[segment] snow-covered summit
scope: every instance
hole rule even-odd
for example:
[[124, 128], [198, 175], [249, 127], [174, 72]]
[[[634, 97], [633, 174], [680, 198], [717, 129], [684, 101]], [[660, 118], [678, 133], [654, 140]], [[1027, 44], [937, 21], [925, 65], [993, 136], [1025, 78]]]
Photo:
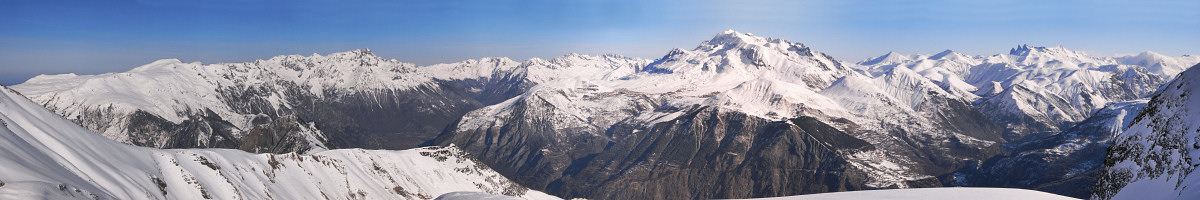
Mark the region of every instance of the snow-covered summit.
[[949, 49], [933, 55], [928, 58], [929, 59], [933, 60], [954, 59], [966, 59], [970, 58], [970, 57], [955, 51]]
[[860, 64], [864, 65], [897, 64], [904, 63], [914, 59], [910, 56], [903, 55], [893, 51], [894, 52], [889, 52], [884, 55], [878, 57], [870, 58], [860, 63]]
[[1071, 50], [1061, 46], [1047, 47], [1021, 45], [1012, 49], [1008, 55], [1000, 55], [994, 56], [988, 59], [994, 61], [1007, 59], [1009, 62], [1013, 62], [1023, 66], [1033, 66], [1056, 65], [1072, 67], [1087, 67], [1103, 65], [1117, 64], [1112, 58], [1098, 57], [1091, 56], [1084, 52]]
[[679, 79], [698, 81], [712, 81], [725, 79], [733, 81], [760, 78], [777, 79], [795, 84], [806, 86], [811, 90], [818, 90], [827, 86], [837, 78], [853, 72], [825, 54], [813, 51], [802, 44], [780, 39], [762, 37], [747, 33], [741, 33], [734, 31], [724, 31], [692, 50], [676, 49], [645, 67], [642, 71], [659, 74], [672, 74]]
[[706, 45], [719, 46], [723, 46], [727, 45], [731, 46], [748, 45], [763, 45], [767, 43], [780, 42], [781, 39], [767, 38], [756, 36], [750, 33], [741, 33], [731, 29], [729, 29], [718, 34], [713, 38], [702, 43]]

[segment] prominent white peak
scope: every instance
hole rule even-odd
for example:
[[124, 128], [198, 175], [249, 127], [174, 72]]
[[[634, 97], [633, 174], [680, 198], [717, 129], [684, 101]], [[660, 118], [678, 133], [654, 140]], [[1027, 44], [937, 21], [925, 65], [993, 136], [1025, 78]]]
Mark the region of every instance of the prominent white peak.
[[1009, 55], [1017, 55], [1022, 56], [1027, 55], [1034, 50], [1040, 48], [1045, 48], [1043, 47], [1030, 47], [1026, 44], [1021, 44], [1023, 45], [1018, 45], [1017, 47], [1010, 49]]
[[904, 55], [894, 52], [890, 52], [886, 54], [878, 57], [868, 59], [858, 64], [865, 65], [884, 65], [899, 64], [911, 61], [913, 59], [909, 56]]
[[438, 79], [445, 80], [454, 80], [471, 79], [488, 78], [494, 76], [502, 76], [509, 73], [517, 68], [521, 63], [510, 59], [506, 57], [488, 57], [490, 58], [472, 59], [451, 63], [436, 64], [422, 67], [419, 69]]
[[1048, 47], [1044, 47], [1024, 45], [1021, 45], [1011, 49], [1009, 54], [1017, 56], [1028, 56], [1040, 54], [1044, 54], [1065, 56], [1086, 55], [1085, 53], [1077, 51], [1073, 51], [1061, 46]]
[[780, 41], [777, 39], [767, 38], [756, 36], [750, 33], [741, 33], [731, 29], [722, 32], [717, 35], [713, 38], [709, 40], [702, 43], [706, 45], [717, 46], [729, 46], [752, 45], [764, 45], [767, 43]]
[[793, 43], [785, 40], [759, 37], [750, 34], [734, 32], [727, 32], [719, 35], [691, 51], [676, 49], [645, 67], [642, 72], [654, 74], [668, 74], [682, 79], [711, 81], [720, 79], [731, 80], [748, 80], [758, 78], [776, 79], [805, 86], [812, 90], [818, 90], [827, 86], [837, 78], [854, 72], [829, 56], [813, 51], [799, 43]]
[[1003, 61], [1011, 63], [1016, 63], [1021, 65], [1039, 68], [1044, 67], [1091, 67], [1103, 65], [1116, 64], [1115, 61], [1109, 58], [1100, 58], [1091, 56], [1081, 51], [1077, 51], [1069, 50], [1061, 46], [1049, 47], [1033, 47], [1026, 45], [1022, 45], [1010, 50], [1011, 57], [1004, 57]]
[[950, 59], [955, 60], [962, 59], [966, 59], [970, 58], [970, 57], [954, 51], [950, 50], [946, 50], [944, 51], [939, 53], [931, 56], [927, 59], [936, 60]]
[[157, 114], [172, 122], [180, 123], [185, 115], [202, 111], [187, 108], [204, 108], [208, 107], [219, 110], [227, 107], [220, 104], [216, 91], [218, 87], [216, 82], [204, 79], [204, 75], [213, 75], [197, 63], [182, 63], [174, 59], [165, 59], [139, 67], [128, 72], [78, 76], [46, 76], [33, 79], [13, 87], [34, 100], [64, 112], [64, 116], [75, 117], [83, 115], [86, 106], [102, 106], [113, 112], [132, 112], [138, 109]]
[[469, 191], [497, 194], [512, 194], [529, 199], [558, 199], [540, 192], [526, 189], [484, 166], [456, 147], [431, 147], [400, 151], [349, 149], [323, 151], [307, 155], [295, 154], [252, 154], [237, 150], [221, 149], [183, 149], [164, 150], [125, 145], [92, 133], [6, 88], [0, 88], [0, 153], [0, 184], [0, 198], [36, 199], [306, 199], [314, 197], [336, 199], [403, 199], [430, 198], [450, 192]]
[[732, 34], [739, 33], [736, 30], [732, 29], [727, 29], [725, 30], [718, 34]]
[[1132, 65], [1137, 65], [1145, 67], [1151, 72], [1168, 77], [1172, 77], [1191, 66], [1200, 63], [1200, 56], [1190, 56], [1172, 57], [1149, 51], [1146, 51], [1136, 55], [1126, 56], [1121, 56], [1116, 58], [1121, 64]]
[[[595, 116], [611, 116], [600, 113], [622, 113], [613, 106], [592, 106], [597, 105], [613, 105], [613, 102], [601, 102], [616, 94], [658, 97], [668, 101], [661, 104], [678, 107], [689, 107], [694, 105], [719, 106], [769, 119], [782, 119], [803, 115], [807, 111], [837, 112], [836, 103], [814, 92], [826, 87], [839, 77], [855, 73], [826, 55], [810, 50], [802, 45], [777, 39], [769, 39], [729, 30], [694, 50], [675, 49], [653, 63], [611, 55], [591, 56], [572, 54], [550, 60], [531, 59], [521, 65], [528, 70], [528, 79], [540, 84], [520, 97], [484, 109], [478, 116], [505, 115], [507, 108], [528, 100], [553, 104], [555, 115], [572, 116], [563, 119], [588, 119]], [[464, 124], [486, 125], [492, 118], [471, 119], [476, 115], [470, 114], [464, 118]]]

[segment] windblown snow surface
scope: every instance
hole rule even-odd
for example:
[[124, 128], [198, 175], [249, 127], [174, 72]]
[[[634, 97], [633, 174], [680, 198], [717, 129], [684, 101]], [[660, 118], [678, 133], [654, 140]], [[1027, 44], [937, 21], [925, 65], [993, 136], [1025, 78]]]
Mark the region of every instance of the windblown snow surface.
[[238, 150], [212, 149], [164, 150], [125, 145], [91, 132], [32, 102], [6, 86], [0, 93], [0, 199], [285, 199], [431, 199], [445, 193], [460, 191], [471, 191], [514, 196], [530, 199], [558, 199], [541, 192], [528, 189], [510, 181], [455, 147], [434, 147], [397, 151], [350, 149], [324, 151], [307, 154], [251, 154]]

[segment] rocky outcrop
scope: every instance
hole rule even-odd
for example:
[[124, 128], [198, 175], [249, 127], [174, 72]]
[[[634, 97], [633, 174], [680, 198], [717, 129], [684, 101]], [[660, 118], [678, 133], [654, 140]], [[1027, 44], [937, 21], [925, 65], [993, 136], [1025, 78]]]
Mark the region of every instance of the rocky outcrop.
[[245, 151], [255, 153], [272, 153], [279, 154], [293, 152], [304, 154], [310, 152], [334, 149], [337, 147], [324, 146], [329, 143], [325, 135], [320, 130], [315, 127], [315, 123], [300, 121], [294, 117], [282, 117], [268, 124], [258, 126], [251, 130], [242, 139], [242, 144], [237, 148]]
[[1092, 199], [1193, 199], [1200, 198], [1200, 190], [1196, 189], [1200, 174], [1195, 170], [1200, 164], [1200, 108], [1200, 98], [1194, 98], [1195, 93], [1200, 90], [1200, 67], [1192, 66], [1158, 91], [1140, 113], [1134, 118], [1131, 126], [1115, 139], [1104, 159], [1104, 167], [1092, 192]]

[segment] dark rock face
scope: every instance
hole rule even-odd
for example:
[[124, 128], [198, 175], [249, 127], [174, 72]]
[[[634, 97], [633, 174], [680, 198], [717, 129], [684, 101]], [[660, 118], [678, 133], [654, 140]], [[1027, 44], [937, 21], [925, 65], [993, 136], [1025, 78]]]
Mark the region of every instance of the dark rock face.
[[202, 147], [225, 148], [236, 148], [240, 143], [240, 139], [233, 134], [239, 130], [230, 123], [209, 112], [202, 114], [192, 115], [189, 119], [177, 124], [170, 122], [152, 114], [141, 111], [138, 111], [128, 117], [129, 125], [129, 137], [134, 138], [135, 144], [163, 148], [189, 148]]
[[940, 109], [935, 110], [934, 120], [941, 123], [940, 126], [945, 128], [950, 131], [961, 133], [971, 137], [991, 141], [1003, 141], [1002, 134], [1003, 128], [992, 122], [986, 117], [985, 110], [979, 110], [975, 108], [968, 102], [957, 99], [938, 99], [940, 105]]
[[[319, 131], [308, 123], [299, 121], [294, 117], [282, 117], [268, 124], [258, 126], [248, 132], [242, 139], [242, 143], [238, 148], [244, 151], [255, 153], [267, 153], [280, 154], [292, 152], [303, 153], [313, 150], [313, 146], [322, 146], [328, 150], [336, 147], [323, 146], [329, 143]], [[315, 138], [316, 145], [310, 142], [307, 137]]]
[[399, 90], [381, 91], [374, 93], [361, 93], [337, 97], [333, 100], [317, 101], [312, 110], [302, 111], [301, 118], [310, 118], [329, 135], [333, 144], [341, 147], [377, 149], [403, 149], [414, 148], [426, 141], [435, 138], [444, 128], [457, 120], [468, 111], [481, 107], [479, 103], [448, 86], [438, 85], [434, 86], [423, 86], [410, 90]]
[[[581, 130], [564, 135], [574, 135], [555, 142], [557, 133], [537, 120], [513, 121], [501, 127], [442, 135], [437, 144], [461, 146], [507, 176], [534, 188], [543, 188], [552, 193], [567, 197], [582, 197], [602, 199], [691, 199], [763, 197], [865, 189], [866, 174], [850, 167], [843, 158], [843, 154], [875, 148], [869, 144], [812, 118], [794, 119], [790, 122], [770, 121], [736, 112], [726, 112], [716, 108], [694, 108], [686, 115], [648, 127], [619, 123], [603, 131], [605, 135], [591, 134], [593, 130]], [[564, 153], [555, 149], [568, 149]]]
[[580, 169], [568, 169], [562, 179], [547, 190], [572, 197], [581, 196], [600, 199], [696, 199], [765, 197], [865, 189], [866, 175], [856, 169], [852, 169], [842, 157], [842, 153], [875, 148], [868, 143], [855, 138], [811, 118], [792, 119], [793, 123], [769, 121], [734, 112], [729, 113], [713, 108], [700, 108], [673, 120], [656, 124], [648, 130], [622, 133], [621, 140], [593, 157], [575, 162], [585, 162]]
[[1126, 120], [1137, 114], [1147, 104], [1143, 101], [1131, 101], [1111, 104], [1094, 113], [1091, 117], [1060, 133], [1045, 137], [1014, 142], [1009, 144], [1012, 155], [998, 156], [984, 162], [977, 168], [966, 168], [954, 174], [953, 182], [947, 182], [948, 186], [999, 187], [1023, 188], [1043, 191], [1078, 198], [1089, 198], [1091, 189], [1102, 170], [1103, 159], [1114, 138], [1128, 125]]
[[[939, 98], [931, 98], [929, 103], [932, 108], [926, 111], [938, 131], [948, 134], [945, 138], [931, 137], [915, 132], [911, 132], [901, 128], [894, 128], [890, 130], [889, 134], [896, 138], [900, 138], [903, 144], [914, 150], [914, 162], [921, 163], [918, 170], [923, 174], [935, 176], [946, 174], [967, 166], [974, 165], [987, 158], [1005, 153], [1001, 146], [1004, 140], [1002, 136], [1003, 128], [987, 120], [983, 111], [975, 109], [963, 100], [941, 97]], [[925, 185], [932, 188], [938, 185]], [[969, 141], [973, 139], [982, 141]]]
[[544, 107], [553, 109], [553, 106], [540, 102], [518, 103], [514, 108], [513, 115], [500, 124], [492, 124], [481, 129], [455, 131], [455, 126], [447, 126], [447, 133], [440, 135], [433, 143], [440, 146], [455, 144], [466, 151], [476, 156], [500, 173], [524, 185], [536, 188], [545, 188], [553, 181], [559, 178], [571, 162], [604, 150], [605, 146], [610, 144], [612, 140], [602, 134], [606, 132], [604, 128], [594, 127], [585, 129], [555, 130], [554, 126], [555, 120], [553, 116], [539, 115]]
[[[321, 95], [316, 95], [301, 87], [289, 82], [279, 82], [274, 84], [244, 89], [233, 87], [225, 89], [221, 94], [230, 96], [224, 97], [225, 103], [238, 112], [245, 114], [259, 114], [271, 119], [292, 114], [303, 121], [312, 121], [327, 135], [333, 146], [352, 148], [385, 149], [404, 149], [413, 148], [439, 134], [444, 127], [458, 119], [464, 113], [482, 106], [479, 103], [464, 95], [456, 88], [439, 84], [427, 84], [407, 89], [377, 90], [349, 93], [327, 90]], [[293, 107], [276, 109], [267, 102], [266, 97], [275, 92], [285, 94], [287, 103]]]
[[525, 78], [529, 75], [522, 70], [520, 71], [511, 71], [504, 73], [498, 73], [494, 74], [490, 77], [482, 79], [469, 79], [446, 81], [439, 81], [440, 83], [449, 87], [456, 88], [463, 93], [477, 101], [483, 105], [493, 105], [519, 95], [527, 91], [537, 83], [530, 82]]

